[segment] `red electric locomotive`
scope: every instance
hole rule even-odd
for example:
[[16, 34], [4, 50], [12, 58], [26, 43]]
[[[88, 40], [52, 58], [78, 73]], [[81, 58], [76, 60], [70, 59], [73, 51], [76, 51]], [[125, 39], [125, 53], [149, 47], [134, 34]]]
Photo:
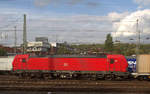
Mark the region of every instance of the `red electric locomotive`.
[[120, 55], [108, 55], [110, 54], [96, 55], [97, 56], [91, 55], [86, 56], [80, 55], [53, 55], [45, 57], [33, 56], [28, 55], [30, 54], [27, 54], [23, 55], [17, 55], [14, 60], [13, 63], [13, 71], [17, 74], [22, 75], [20, 76], [35, 77], [54, 78], [81, 78], [100, 79], [112, 79], [125, 78], [129, 76], [128, 72], [127, 71], [128, 64], [124, 56]]

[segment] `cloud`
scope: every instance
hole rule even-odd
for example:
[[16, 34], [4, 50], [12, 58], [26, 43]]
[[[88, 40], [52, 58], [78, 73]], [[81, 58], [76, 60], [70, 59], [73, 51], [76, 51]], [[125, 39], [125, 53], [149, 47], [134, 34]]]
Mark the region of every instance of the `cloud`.
[[22, 32], [21, 32], [23, 24], [23, 12], [24, 13], [28, 13], [27, 12], [25, 9], [24, 12], [23, 11], [22, 9], [17, 9], [13, 8], [9, 9], [11, 8], [1, 8], [0, 11], [1, 11], [0, 14], [0, 43], [5, 45], [10, 46], [15, 45], [13, 44], [14, 42], [14, 26], [17, 26], [17, 30], [18, 44], [21, 44], [22, 43], [21, 39], [22, 41]]
[[54, 35], [58, 35], [58, 40], [72, 42], [77, 41], [81, 42], [98, 43], [103, 43], [107, 34], [111, 32], [114, 38], [117, 37], [124, 39], [123, 41], [130, 41], [125, 38], [131, 37], [135, 37], [136, 35], [136, 20], [139, 19], [139, 23], [138, 21], [139, 26], [138, 28], [141, 32], [141, 37], [144, 37], [150, 35], [150, 10], [148, 9], [144, 9], [146, 10], [141, 10], [130, 13], [128, 12], [118, 13], [116, 12], [112, 12], [105, 16], [85, 15], [64, 15], [60, 17], [61, 16], [40, 16], [40, 18], [37, 17], [36, 19], [30, 18], [33, 20], [29, 20], [28, 23], [28, 33], [29, 41], [33, 41], [36, 36], [45, 36], [49, 37], [49, 40], [53, 42], [54, 41], [57, 39], [52, 36]]
[[[39, 37], [43, 36], [48, 37], [50, 42], [55, 42], [56, 40], [60, 42], [62, 42], [66, 41], [71, 43], [75, 42], [86, 43], [102, 43], [105, 41], [107, 33], [112, 33], [113, 37], [118, 37], [124, 39], [124, 41], [130, 41], [126, 39], [128, 36], [135, 37], [136, 33], [136, 20], [139, 19], [139, 30], [144, 30], [141, 32], [141, 36], [145, 36], [150, 35], [150, 10], [148, 9], [146, 10], [136, 11], [131, 13], [127, 12], [120, 13], [114, 12], [109, 13], [105, 16], [87, 15], [80, 14], [64, 15], [59, 14], [47, 15], [31, 13], [27, 12], [27, 37], [28, 41], [34, 41], [35, 37]], [[23, 21], [23, 16], [21, 10], [15, 10], [11, 11], [6, 9], [0, 9], [1, 13], [0, 14], [0, 27], [2, 27], [8, 24], [10, 24], [9, 28], [0, 28], [3, 29], [7, 29], [12, 30], [5, 33], [0, 33], [0, 38], [2, 37], [4, 39], [0, 39], [0, 42], [2, 43], [6, 43], [10, 45], [13, 45], [14, 41], [14, 31], [13, 33], [15, 23], [12, 24], [12, 21], [17, 18], [19, 14], [21, 16], [20, 21]], [[18, 44], [22, 44], [22, 34], [23, 24], [22, 22], [18, 24], [17, 25], [17, 30], [21, 30], [17, 32]], [[5, 39], [6, 34], [9, 37]], [[5, 31], [0, 31], [3, 32]]]
[[140, 5], [144, 5], [145, 6], [150, 4], [150, 0], [134, 0], [134, 2]]
[[81, 4], [79, 5], [85, 5], [89, 7], [95, 7], [99, 6], [99, 2], [98, 1], [94, 1], [90, 0], [92, 1], [80, 0], [34, 0], [34, 5], [38, 7], [42, 7], [46, 6], [50, 4], [60, 5], [64, 4], [65, 5], [71, 5], [72, 6]]
[[69, 0], [69, 4], [71, 5], [75, 5], [80, 3], [84, 1], [85, 0]]
[[133, 0], [134, 2], [135, 3], [139, 5], [138, 8], [139, 9], [141, 9], [145, 7], [145, 6], [149, 6], [150, 4], [150, 0]]
[[[52, 42], [56, 41], [56, 35], [58, 36], [57, 39], [60, 42], [66, 41], [72, 43], [72, 42], [89, 43], [103, 43], [105, 38], [106, 34], [110, 33], [112, 28], [111, 29], [111, 24], [107, 20], [108, 18], [104, 16], [86, 15], [74, 14], [72, 15], [58, 15], [60, 14], [52, 15], [46, 15], [40, 14], [36, 15], [35, 13], [31, 13], [27, 11], [27, 37], [28, 41], [34, 41], [35, 39], [35, 37], [43, 36], [48, 37], [50, 42]], [[4, 32], [6, 31], [0, 31], [0, 38], [2, 35], [2, 39], [0, 39], [0, 42], [6, 45], [6, 44], [10, 46], [10, 45], [14, 45], [14, 26], [17, 25], [17, 36], [18, 42], [16, 43], [20, 44], [22, 43], [22, 39], [23, 19], [23, 13], [19, 10], [11, 9], [14, 11], [10, 11], [10, 9], [0, 9], [1, 13], [0, 14], [0, 27], [4, 27], [0, 29], [1, 30], [10, 30], [5, 33]], [[13, 22], [16, 18], [17, 19], [19, 18], [20, 23], [17, 24]], [[8, 36], [8, 38], [5, 38], [5, 36]], [[25, 9], [24, 12], [26, 11]], [[7, 27], [5, 26], [8, 25]]]
[[137, 29], [137, 19], [139, 20], [138, 23], [138, 30], [142, 31], [141, 32], [141, 37], [144, 36], [149, 35], [150, 33], [150, 11], [149, 9], [145, 9], [145, 10], [136, 11], [134, 12], [129, 14], [120, 20], [121, 21], [117, 23], [113, 23], [113, 27], [116, 32], [112, 32], [112, 35], [115, 37], [129, 37], [136, 36], [137, 32], [136, 27]]
[[34, 4], [37, 6], [41, 7], [46, 6], [49, 4], [50, 4], [51, 0], [34, 0]]
[[55, 41], [54, 37], [51, 36], [56, 35], [58, 36], [58, 40], [61, 40], [69, 42], [74, 42], [79, 40], [79, 42], [86, 42], [93, 43], [97, 42], [101, 43], [104, 42], [105, 37], [108, 32], [110, 33], [111, 31], [111, 24], [109, 28], [108, 29], [109, 22], [107, 25], [105, 19], [108, 19], [106, 18], [101, 16], [85, 15], [79, 15], [67, 16], [67, 15], [63, 17], [44, 17], [39, 19], [41, 20], [36, 19], [32, 20], [29, 20], [28, 24], [30, 24], [28, 28], [30, 35], [29, 33], [30, 40], [34, 40], [30, 38], [33, 38], [37, 36], [48, 36], [51, 42]]
[[130, 13], [126, 12], [120, 13], [114, 12], [110, 12], [112, 13], [108, 13], [108, 17], [110, 21], [115, 22], [119, 21], [125, 17]]
[[90, 7], [95, 7], [101, 5], [97, 2], [87, 2], [87, 5]]

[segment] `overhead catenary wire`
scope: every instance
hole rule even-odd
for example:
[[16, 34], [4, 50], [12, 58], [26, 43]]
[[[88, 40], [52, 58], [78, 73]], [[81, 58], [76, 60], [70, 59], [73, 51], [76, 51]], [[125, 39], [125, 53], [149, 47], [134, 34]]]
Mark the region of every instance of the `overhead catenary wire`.
[[14, 17], [12, 21], [12, 19], [8, 21], [2, 23], [8, 23], [6, 24], [5, 24], [2, 26], [0, 28], [1, 29], [7, 28], [12, 26], [13, 28], [14, 26], [17, 22], [22, 22], [18, 20], [21, 20], [23, 18], [19, 16], [20, 17], [15, 18]]
[[[11, 31], [13, 33], [14, 29], [13, 30], [14, 26], [18, 26], [20, 22], [24, 22], [20, 20], [23, 18], [21, 16], [13, 17], [9, 16], [11, 17], [6, 20], [4, 21], [6, 22], [1, 23], [0, 21], [1, 26], [0, 27], [0, 39], [1, 43], [0, 44], [5, 45], [10, 44], [10, 41], [9, 43], [8, 39], [11, 40], [9, 39], [13, 37], [9, 37], [14, 35], [15, 39], [16, 40], [17, 40], [16, 37], [17, 37], [16, 35], [15, 37], [16, 33], [15, 35], [13, 34], [10, 34]], [[15, 30], [15, 33], [17, 32], [16, 31], [23, 31], [21, 30], [17, 29], [19, 30]]]

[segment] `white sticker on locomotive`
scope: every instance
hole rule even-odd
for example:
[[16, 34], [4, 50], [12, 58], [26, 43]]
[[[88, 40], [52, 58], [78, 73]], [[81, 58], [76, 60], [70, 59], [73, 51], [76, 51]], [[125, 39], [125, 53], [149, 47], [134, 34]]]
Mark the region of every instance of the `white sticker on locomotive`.
[[68, 63], [64, 63], [64, 66], [68, 66]]

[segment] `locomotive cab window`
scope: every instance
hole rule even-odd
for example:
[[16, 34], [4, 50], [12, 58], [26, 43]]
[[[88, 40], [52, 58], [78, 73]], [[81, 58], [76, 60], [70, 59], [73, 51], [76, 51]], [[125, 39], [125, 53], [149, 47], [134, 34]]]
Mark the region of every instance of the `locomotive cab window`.
[[114, 59], [110, 59], [110, 63], [113, 64], [114, 63]]
[[24, 58], [22, 58], [22, 63], [26, 63], [26, 59]]

